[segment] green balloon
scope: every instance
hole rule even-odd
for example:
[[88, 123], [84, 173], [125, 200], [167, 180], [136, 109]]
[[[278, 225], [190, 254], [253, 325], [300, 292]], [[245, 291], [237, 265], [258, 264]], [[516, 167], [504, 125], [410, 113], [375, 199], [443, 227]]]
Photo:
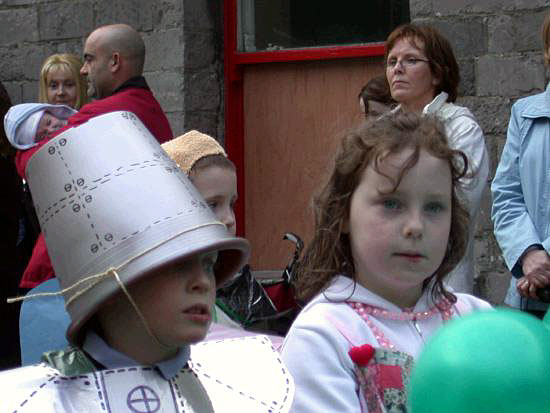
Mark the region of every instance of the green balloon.
[[412, 371], [408, 398], [411, 413], [550, 413], [550, 327], [531, 315], [514, 310], [502, 309], [501, 310], [477, 312], [454, 320], [440, 330], [426, 346]]

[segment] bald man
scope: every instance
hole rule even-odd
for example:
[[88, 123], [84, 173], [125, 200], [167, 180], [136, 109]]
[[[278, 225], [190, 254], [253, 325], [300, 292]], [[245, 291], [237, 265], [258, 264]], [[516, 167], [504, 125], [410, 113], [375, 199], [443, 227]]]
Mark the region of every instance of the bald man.
[[[87, 37], [84, 47], [84, 63], [80, 72], [88, 78], [88, 94], [96, 100], [83, 106], [78, 113], [69, 118], [67, 126], [54, 133], [52, 138], [67, 129], [84, 123], [94, 117], [114, 111], [127, 111], [135, 113], [160, 143], [173, 139], [172, 131], [164, 112], [148, 86], [145, 79], [142, 75], [145, 57], [145, 48], [142, 38], [136, 30], [125, 24], [115, 24], [99, 27]], [[32, 288], [53, 277], [54, 273], [47, 251], [43, 235], [39, 235], [30, 260], [20, 282], [20, 288]], [[19, 173], [24, 179], [26, 165], [31, 156], [50, 140], [45, 138], [37, 146], [25, 151], [19, 151], [16, 156], [16, 165]]]
[[88, 95], [94, 99], [102, 99], [112, 95], [119, 87], [129, 80], [141, 76], [145, 58], [145, 46], [139, 34], [130, 26], [121, 24], [100, 27], [92, 32], [85, 42], [84, 53], [84, 63], [81, 69], [80, 73], [88, 78]]

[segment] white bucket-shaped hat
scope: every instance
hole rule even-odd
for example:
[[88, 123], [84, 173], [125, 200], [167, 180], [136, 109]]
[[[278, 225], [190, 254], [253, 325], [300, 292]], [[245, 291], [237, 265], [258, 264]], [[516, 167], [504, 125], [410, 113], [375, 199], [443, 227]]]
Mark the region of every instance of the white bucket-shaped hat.
[[120, 282], [126, 286], [161, 269], [200, 253], [217, 250], [219, 254], [215, 270], [217, 285], [222, 285], [245, 264], [249, 253], [249, 241], [229, 235], [223, 223], [218, 221], [201, 196], [185, 175], [162, 149], [150, 132], [132, 112], [112, 112], [92, 119], [80, 126], [67, 130], [44, 145], [28, 162], [26, 174], [41, 227], [44, 234], [49, 254], [65, 300], [71, 323], [67, 331], [69, 342], [78, 343], [80, 330], [104, 302], [121, 289]]

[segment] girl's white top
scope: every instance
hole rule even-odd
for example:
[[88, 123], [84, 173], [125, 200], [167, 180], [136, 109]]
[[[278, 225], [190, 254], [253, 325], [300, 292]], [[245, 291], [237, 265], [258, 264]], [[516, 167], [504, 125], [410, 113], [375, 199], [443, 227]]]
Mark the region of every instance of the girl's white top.
[[[325, 292], [318, 295], [302, 310], [285, 339], [282, 349], [282, 357], [294, 379], [296, 388], [295, 397], [292, 409], [292, 413], [311, 412], [361, 412], [359, 388], [355, 375], [354, 364], [347, 352], [353, 347], [368, 344], [379, 348], [377, 340], [366, 323], [345, 301], [351, 301], [364, 303], [394, 312], [402, 312], [400, 308], [344, 276], [337, 276]], [[444, 322], [439, 314], [428, 319], [415, 321], [418, 331], [412, 321], [393, 320], [385, 318], [370, 316], [373, 323], [397, 349], [417, 358], [425, 343]], [[487, 302], [467, 294], [456, 294], [458, 301], [453, 307], [452, 317], [457, 317], [473, 310], [492, 308]], [[413, 311], [417, 312], [426, 311], [434, 306], [429, 293], [425, 292], [418, 301]]]

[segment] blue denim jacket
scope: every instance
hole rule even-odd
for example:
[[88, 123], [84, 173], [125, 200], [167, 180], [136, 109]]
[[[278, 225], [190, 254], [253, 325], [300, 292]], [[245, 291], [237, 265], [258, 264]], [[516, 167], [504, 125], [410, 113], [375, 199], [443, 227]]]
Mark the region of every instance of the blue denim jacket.
[[518, 260], [527, 247], [534, 244], [541, 244], [546, 251], [550, 251], [550, 83], [543, 93], [520, 99], [513, 105], [508, 129], [507, 138], [491, 188], [493, 197], [492, 216], [494, 227], [494, 233], [502, 251], [507, 266], [516, 278], [522, 277], [523, 273]]

